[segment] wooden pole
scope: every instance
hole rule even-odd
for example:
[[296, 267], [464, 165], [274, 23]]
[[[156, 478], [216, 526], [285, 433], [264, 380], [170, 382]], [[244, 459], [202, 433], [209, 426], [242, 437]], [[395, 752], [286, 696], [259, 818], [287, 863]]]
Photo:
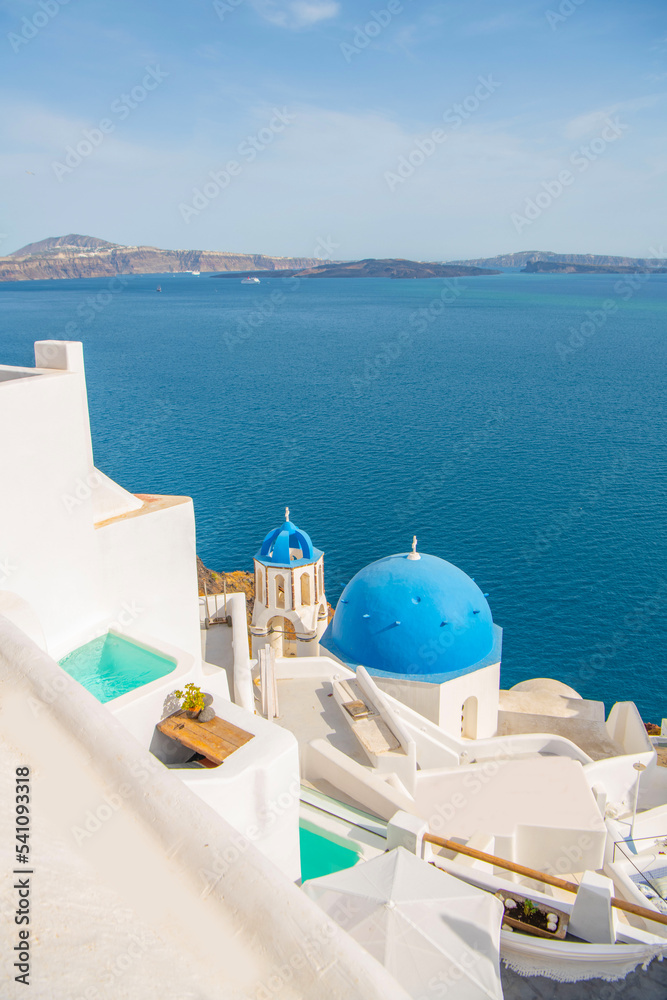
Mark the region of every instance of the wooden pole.
[[[428, 833], [424, 835], [424, 841], [439, 847], [485, 862], [489, 864], [572, 893], [577, 893], [580, 888], [577, 884], [515, 863], [477, 850], [455, 842]], [[612, 896], [611, 905], [616, 908], [648, 920], [667, 925], [667, 915]]]

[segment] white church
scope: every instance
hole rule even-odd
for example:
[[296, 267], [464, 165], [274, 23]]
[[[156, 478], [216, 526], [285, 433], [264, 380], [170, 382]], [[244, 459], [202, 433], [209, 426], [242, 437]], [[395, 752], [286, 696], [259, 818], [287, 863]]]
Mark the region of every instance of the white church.
[[[286, 507], [284, 523], [267, 534], [255, 558], [255, 599], [251, 627], [253, 659], [268, 644], [276, 657], [326, 655], [353, 669], [362, 664], [380, 687], [451, 734], [471, 739], [494, 736], [497, 731], [502, 630], [494, 624], [486, 596], [466, 574], [441, 558], [417, 552], [416, 537], [409, 552], [383, 558], [362, 569], [344, 589], [329, 627], [324, 586], [324, 553], [313, 546], [310, 536], [290, 521], [290, 511]], [[295, 638], [289, 638], [288, 623], [293, 627]]]

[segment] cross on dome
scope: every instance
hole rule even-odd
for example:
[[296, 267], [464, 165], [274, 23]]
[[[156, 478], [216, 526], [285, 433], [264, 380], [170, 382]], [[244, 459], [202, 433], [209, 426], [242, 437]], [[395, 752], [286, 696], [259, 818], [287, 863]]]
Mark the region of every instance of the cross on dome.
[[290, 518], [290, 510], [288, 506], [286, 506], [285, 509], [285, 522], [288, 522]]
[[416, 535], [413, 535], [412, 547], [412, 551], [408, 554], [407, 558], [411, 560], [419, 560], [421, 557], [417, 550], [417, 539]]

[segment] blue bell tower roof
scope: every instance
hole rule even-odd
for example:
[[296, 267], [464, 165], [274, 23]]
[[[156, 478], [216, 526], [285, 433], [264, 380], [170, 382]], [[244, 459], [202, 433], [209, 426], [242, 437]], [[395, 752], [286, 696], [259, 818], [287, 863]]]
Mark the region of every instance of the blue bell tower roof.
[[284, 522], [281, 526], [270, 531], [265, 537], [261, 547], [254, 559], [263, 564], [284, 567], [290, 567], [308, 564], [316, 561], [324, 554], [313, 546], [310, 536], [304, 531], [298, 528], [289, 518], [289, 508], [286, 508]]

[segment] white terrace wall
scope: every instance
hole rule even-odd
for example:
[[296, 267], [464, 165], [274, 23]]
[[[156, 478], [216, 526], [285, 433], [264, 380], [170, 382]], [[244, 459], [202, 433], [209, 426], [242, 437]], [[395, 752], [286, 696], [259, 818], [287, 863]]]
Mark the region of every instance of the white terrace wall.
[[[497, 728], [500, 664], [495, 663], [449, 681], [441, 683], [386, 677], [373, 677], [380, 689], [437, 725], [451, 737], [459, 739], [464, 736], [475, 740], [495, 736]], [[474, 700], [475, 706], [475, 721], [467, 730], [462, 718], [464, 706]]]
[[125, 631], [146, 633], [183, 649], [199, 660], [201, 655], [194, 510], [191, 499], [182, 497], [146, 504], [144, 510], [118, 517], [99, 526], [97, 532], [111, 616]]
[[86, 405], [85, 379], [82, 371], [48, 372], [0, 382], [0, 560], [0, 586], [24, 598], [37, 612], [49, 649], [65, 644], [72, 626], [72, 608], [80, 623], [92, 623], [101, 616], [104, 601], [97, 572], [98, 554], [91, 493], [80, 490], [82, 498], [69, 506], [66, 498], [75, 495], [78, 484], [84, 484], [93, 472], [88, 421], [82, 418]]
[[30, 604], [40, 624], [47, 650], [57, 658], [113, 623], [129, 631], [135, 628], [186, 650], [198, 660], [200, 648], [193, 507], [189, 498], [160, 498], [160, 503], [144, 504], [94, 468], [81, 343], [48, 341], [35, 343], [36, 360], [46, 367], [32, 369], [0, 368], [0, 590], [10, 591]]
[[[35, 804], [33, 848], [42, 868], [35, 886], [39, 933], [32, 938], [32, 976], [29, 994], [34, 1000], [95, 995], [95, 1000], [132, 1000], [157, 995], [170, 1000], [189, 994], [203, 1000], [270, 1000], [409, 1000], [392, 976], [228, 824], [194, 796], [174, 773], [160, 766], [97, 701], [5, 618], [0, 619], [0, 751], [8, 766], [0, 784], [0, 836], [5, 844], [13, 843], [15, 787], [8, 770], [28, 765]], [[14, 940], [8, 921], [17, 901], [10, 864], [0, 874], [2, 940]], [[4, 1000], [22, 997], [25, 989], [13, 980], [11, 947], [0, 958]], [[91, 817], [100, 817], [89, 836], [74, 835]], [[119, 968], [118, 957], [136, 956], [138, 943], [141, 954], [109, 978], [108, 970]]]

